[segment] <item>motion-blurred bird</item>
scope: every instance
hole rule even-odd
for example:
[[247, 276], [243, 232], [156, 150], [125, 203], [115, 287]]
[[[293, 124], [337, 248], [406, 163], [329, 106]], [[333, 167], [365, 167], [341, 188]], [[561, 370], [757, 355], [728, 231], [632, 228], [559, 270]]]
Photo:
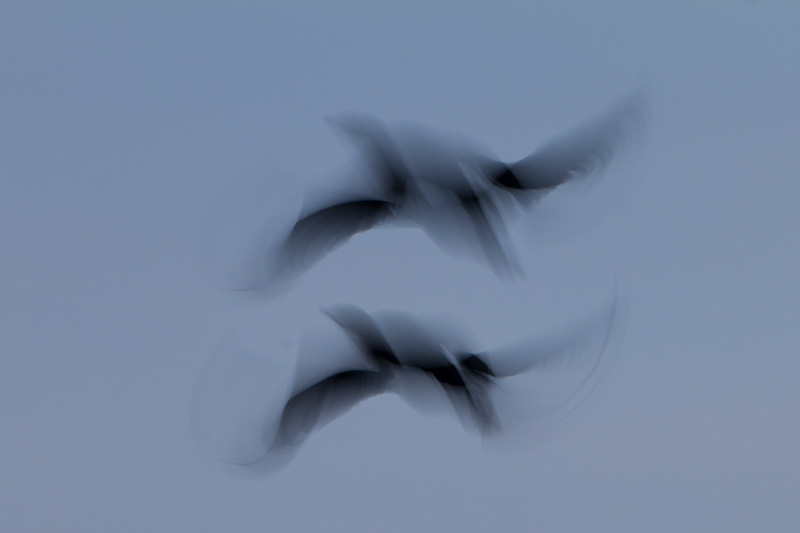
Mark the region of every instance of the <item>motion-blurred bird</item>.
[[[589, 358], [588, 371], [574, 391], [567, 395], [570, 399], [588, 382], [604, 351], [612, 327], [616, 306], [615, 302], [601, 317], [594, 317], [590, 323], [568, 328], [556, 334], [521, 343], [513, 348], [476, 352], [462, 348], [458, 340], [426, 327], [405, 314], [394, 313], [379, 321], [360, 308], [350, 305], [335, 306], [324, 311], [348, 336], [358, 351], [363, 365], [334, 373], [294, 392], [284, 405], [271, 447], [272, 451], [297, 447], [317, 427], [343, 414], [366, 398], [387, 392], [415, 395], [423, 392], [418, 389], [399, 386], [398, 382], [411, 377], [418, 386], [421, 378], [423, 382], [443, 392], [465, 426], [476, 428], [481, 435], [490, 436], [501, 429], [490, 394], [498, 379], [516, 375], [529, 370], [541, 369], [571, 358]], [[595, 336], [599, 346], [593, 352], [586, 349], [587, 338]]]
[[641, 129], [644, 105], [642, 95], [636, 95], [615, 106], [595, 120], [550, 142], [520, 161], [505, 163], [484, 155], [480, 151], [451, 143], [419, 127], [389, 131], [380, 121], [367, 115], [347, 115], [333, 122], [352, 140], [363, 145], [371, 172], [370, 185], [374, 188], [344, 193], [339, 199], [317, 206], [301, 215], [278, 248], [276, 258], [277, 276], [303, 272], [354, 235], [388, 221], [420, 227], [443, 248], [470, 249], [488, 262], [499, 277], [515, 278], [522, 273], [507, 243], [506, 221], [513, 206], [528, 207], [558, 187], [568, 182], [595, 176], [607, 165], [620, 143]]

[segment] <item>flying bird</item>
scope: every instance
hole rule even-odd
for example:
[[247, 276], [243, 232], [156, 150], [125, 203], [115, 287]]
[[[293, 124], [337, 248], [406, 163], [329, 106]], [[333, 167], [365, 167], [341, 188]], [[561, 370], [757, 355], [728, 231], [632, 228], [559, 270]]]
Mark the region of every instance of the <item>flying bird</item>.
[[474, 256], [486, 260], [499, 277], [509, 279], [520, 277], [522, 272], [508, 243], [506, 221], [517, 208], [529, 208], [553, 190], [569, 182], [591, 178], [596, 179], [611, 160], [621, 143], [639, 132], [643, 123], [643, 97], [638, 94], [617, 104], [594, 120], [547, 143], [526, 157], [514, 162], [503, 162], [483, 154], [480, 150], [452, 142], [420, 127], [409, 126], [390, 129], [372, 116], [351, 114], [332, 121], [351, 140], [362, 147], [369, 171], [368, 182], [360, 189], [344, 191], [334, 200], [324, 201], [302, 213], [274, 252], [274, 276], [290, 276], [304, 272], [355, 235], [385, 223], [418, 226], [441, 247], [453, 251], [470, 251]]
[[[502, 430], [492, 398], [492, 391], [506, 378], [525, 372], [540, 370], [578, 358], [591, 360], [586, 373], [573, 391], [568, 391], [567, 397], [572, 398], [582, 390], [598, 367], [610, 334], [616, 311], [616, 299], [602, 314], [583, 324], [570, 326], [555, 334], [524, 341], [510, 347], [486, 351], [476, 351], [465, 348], [459, 339], [430, 327], [425, 326], [407, 314], [391, 313], [376, 317], [353, 305], [341, 305], [322, 310], [347, 334], [362, 364], [332, 373], [312, 383], [296, 387], [283, 406], [274, 436], [269, 445], [271, 451], [297, 449], [313, 430], [339, 417], [367, 398], [389, 392], [408, 395], [419, 395], [421, 390], [402, 386], [401, 381], [412, 378], [414, 383], [443, 392], [462, 423], [488, 438]], [[587, 341], [590, 337], [597, 341], [595, 346], [587, 349]], [[299, 374], [298, 383], [304, 380]]]

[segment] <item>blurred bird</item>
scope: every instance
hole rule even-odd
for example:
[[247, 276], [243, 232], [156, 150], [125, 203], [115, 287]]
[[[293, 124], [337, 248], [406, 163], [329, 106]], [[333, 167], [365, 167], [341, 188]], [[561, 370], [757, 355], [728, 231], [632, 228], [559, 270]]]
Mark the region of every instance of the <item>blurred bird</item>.
[[506, 221], [514, 207], [529, 207], [559, 186], [572, 181], [597, 176], [609, 162], [622, 141], [640, 131], [643, 121], [644, 100], [640, 93], [614, 106], [598, 118], [571, 132], [555, 139], [521, 160], [505, 163], [483, 154], [478, 150], [447, 141], [419, 127], [395, 128], [391, 133], [379, 120], [367, 115], [345, 115], [333, 121], [351, 140], [362, 145], [371, 171], [371, 180], [364, 189], [345, 192], [338, 200], [325, 202], [303, 213], [290, 230], [277, 251], [277, 275], [295, 274], [303, 272], [354, 235], [383, 223], [392, 222], [420, 227], [441, 247], [454, 251], [467, 249], [490, 264], [496, 275], [505, 279], [521, 277], [522, 272], [507, 242]]
[[[480, 434], [488, 437], [500, 431], [499, 419], [490, 395], [500, 379], [561, 363], [570, 358], [588, 358], [587, 372], [574, 391], [569, 391], [568, 398], [572, 398], [587, 382], [596, 369], [606, 346], [616, 311], [616, 299], [603, 314], [582, 325], [575, 325], [555, 334], [527, 341], [510, 348], [478, 352], [463, 348], [457, 339], [422, 325], [408, 315], [397, 313], [385, 315], [380, 323], [364, 310], [352, 305], [340, 305], [323, 310], [348, 336], [357, 350], [363, 365], [334, 373], [310, 385], [295, 390], [284, 405], [271, 447], [275, 451], [298, 447], [314, 429], [340, 416], [365, 399], [386, 392], [419, 396], [422, 390], [400, 386], [399, 381], [413, 377], [443, 392], [465, 426], [477, 429]], [[587, 341], [591, 337], [598, 341], [599, 349], [587, 350]]]

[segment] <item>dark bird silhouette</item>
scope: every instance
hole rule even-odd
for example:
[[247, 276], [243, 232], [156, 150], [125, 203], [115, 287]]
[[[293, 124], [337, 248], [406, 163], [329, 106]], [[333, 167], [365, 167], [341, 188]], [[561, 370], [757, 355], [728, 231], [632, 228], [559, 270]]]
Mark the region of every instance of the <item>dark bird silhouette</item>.
[[[544, 368], [571, 358], [593, 358], [586, 376], [568, 396], [572, 397], [582, 389], [596, 369], [603, 353], [611, 330], [616, 308], [615, 302], [602, 316], [594, 316], [590, 322], [564, 329], [556, 334], [526, 341], [504, 349], [476, 352], [463, 348], [458, 339], [422, 325], [411, 317], [401, 313], [384, 314], [380, 321], [356, 306], [342, 305], [323, 310], [347, 335], [356, 349], [363, 366], [339, 371], [294, 392], [285, 403], [271, 447], [274, 451], [298, 447], [314, 429], [331, 421], [367, 398], [387, 392], [414, 394], [417, 389], [399, 386], [398, 382], [411, 377], [422, 377], [427, 386], [443, 391], [462, 423], [488, 437], [502, 430], [491, 396], [491, 391], [499, 384], [498, 380], [525, 372]], [[588, 354], [585, 345], [590, 333], [596, 336], [599, 330], [600, 347]]]
[[620, 103], [596, 119], [550, 142], [523, 159], [508, 164], [485, 155], [478, 150], [450, 142], [419, 127], [399, 127], [390, 132], [381, 122], [367, 115], [347, 115], [333, 121], [350, 139], [363, 147], [371, 178], [363, 191], [349, 191], [336, 200], [324, 202], [306, 211], [301, 215], [278, 248], [277, 271], [279, 276], [301, 273], [356, 234], [366, 231], [380, 224], [391, 222], [420, 227], [441, 247], [454, 251], [466, 249], [487, 261], [499, 277], [516, 278], [522, 273], [508, 244], [506, 224], [514, 206], [530, 207], [550, 192], [567, 182], [595, 177], [607, 166], [621, 142], [640, 131], [643, 121], [643, 97], [638, 95]]

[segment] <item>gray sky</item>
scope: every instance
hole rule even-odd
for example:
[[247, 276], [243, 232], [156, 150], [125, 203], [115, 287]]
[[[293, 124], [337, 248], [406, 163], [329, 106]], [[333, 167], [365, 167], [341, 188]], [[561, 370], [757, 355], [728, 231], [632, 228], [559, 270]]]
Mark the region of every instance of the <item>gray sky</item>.
[[[4, 2], [0, 8], [0, 345], [0, 521], [8, 531], [484, 531], [491, 527], [506, 531], [794, 531], [800, 521], [799, 334], [800, 301], [796, 157], [800, 85], [800, 8], [795, 2], [662, 3], [509, 2], [478, 7], [449, 3], [326, 4], [60, 3]], [[417, 230], [387, 229], [360, 236], [313, 268], [292, 290], [272, 299], [245, 299], [215, 287], [218, 273], [201, 259], [205, 250], [247, 238], [296, 204], [307, 187], [332, 185], [353, 155], [323, 119], [344, 111], [366, 111], [388, 121], [411, 120], [468, 136], [511, 161], [643, 84], [651, 102], [648, 135], [612, 190], [628, 192], [592, 228], [564, 241], [537, 234], [535, 220], [522, 220], [513, 236], [529, 277], [523, 284], [502, 283], [480, 265], [443, 254]], [[512, 454], [485, 447], [449, 417], [422, 417], [394, 396], [374, 398], [313, 435], [288, 467], [265, 477], [238, 474], [200, 452], [190, 432], [193, 395], [202, 376], [239, 384], [250, 415], [286, 391], [267, 387], [263, 397], [255, 397], [263, 375], [288, 388], [303, 328], [324, 323], [318, 307], [342, 302], [440, 315], [465, 326], [487, 347], [569, 319], [606, 296], [614, 272], [628, 291], [628, 318], [605, 377], [581, 406], [542, 439]], [[219, 357], [219, 347], [236, 346], [245, 356]], [[211, 239], [208, 212], [222, 217]]]

